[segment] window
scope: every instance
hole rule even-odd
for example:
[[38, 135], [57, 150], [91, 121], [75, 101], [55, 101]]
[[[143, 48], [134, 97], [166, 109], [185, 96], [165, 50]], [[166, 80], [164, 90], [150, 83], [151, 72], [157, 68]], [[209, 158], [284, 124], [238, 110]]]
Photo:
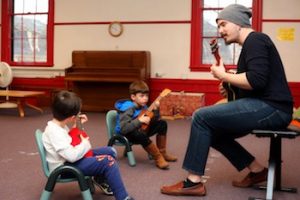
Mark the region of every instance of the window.
[[54, 16], [53, 14], [54, 0], [2, 0], [2, 59], [11, 65], [18, 66], [53, 66], [53, 26]]
[[252, 10], [253, 14], [252, 21], [252, 27], [257, 31], [261, 31], [261, 8], [262, 0], [197, 0], [192, 0], [192, 18], [191, 41], [191, 60], [190, 67], [191, 71], [208, 71], [211, 64], [215, 62], [213, 55], [212, 55], [209, 43], [211, 39], [216, 37], [219, 38], [218, 41], [220, 54], [225, 64], [230, 67], [234, 67], [237, 62], [241, 48], [238, 44], [225, 45], [223, 39], [219, 37], [216, 21], [215, 21], [218, 14], [223, 8], [229, 5], [234, 3], [241, 4], [247, 7]]

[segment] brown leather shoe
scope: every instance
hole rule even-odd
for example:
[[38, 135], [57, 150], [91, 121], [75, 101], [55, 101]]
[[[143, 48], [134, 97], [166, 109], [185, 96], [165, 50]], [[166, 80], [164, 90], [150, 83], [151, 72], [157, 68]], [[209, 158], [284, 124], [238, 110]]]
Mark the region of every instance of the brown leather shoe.
[[239, 181], [233, 181], [232, 184], [233, 186], [238, 187], [247, 188], [245, 187], [250, 187], [258, 183], [263, 182], [267, 180], [268, 170], [269, 169], [265, 168], [260, 172], [256, 173], [250, 172], [243, 180]]
[[163, 186], [161, 189], [161, 193], [169, 195], [182, 196], [186, 195], [191, 196], [204, 196], [206, 195], [206, 191], [205, 186], [201, 183], [198, 184], [194, 186], [186, 188], [184, 188], [184, 185], [183, 181], [182, 181], [170, 186]]

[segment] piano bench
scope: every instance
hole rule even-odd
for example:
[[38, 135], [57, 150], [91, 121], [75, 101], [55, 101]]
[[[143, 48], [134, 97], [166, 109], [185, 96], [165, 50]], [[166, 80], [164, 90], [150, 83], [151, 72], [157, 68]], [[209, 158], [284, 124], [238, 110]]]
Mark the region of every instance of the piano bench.
[[[283, 188], [281, 185], [281, 161], [282, 163], [281, 156], [281, 142], [282, 138], [294, 139], [295, 138], [300, 135], [300, 132], [293, 131], [286, 129], [284, 130], [253, 130], [252, 133], [258, 137], [269, 137], [270, 139], [269, 163], [268, 169], [267, 186], [258, 186], [258, 185], [253, 188], [258, 189], [266, 189], [266, 200], [272, 200], [273, 198], [273, 191], [282, 191], [286, 192], [297, 193], [297, 189], [295, 188]], [[249, 197], [249, 200], [254, 200], [263, 199], [265, 198], [261, 198]], [[275, 188], [274, 185], [274, 178], [275, 180]]]

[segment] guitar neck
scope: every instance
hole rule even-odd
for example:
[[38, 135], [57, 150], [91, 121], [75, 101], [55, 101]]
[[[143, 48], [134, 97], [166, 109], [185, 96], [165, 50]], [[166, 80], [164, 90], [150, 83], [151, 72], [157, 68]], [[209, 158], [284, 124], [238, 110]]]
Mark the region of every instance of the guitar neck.
[[147, 111], [152, 112], [153, 108], [154, 110], [155, 104], [156, 102], [162, 100], [160, 99], [168, 95], [171, 91], [171, 90], [166, 88], [166, 89], [163, 90], [160, 94], [153, 102], [148, 108]]
[[213, 38], [210, 42], [211, 51], [215, 58], [217, 63], [216, 64], [218, 67], [220, 63], [220, 61], [219, 48], [217, 38]]
[[148, 108], [147, 111], [152, 112], [153, 108], [154, 110], [155, 103], [156, 101], [160, 101], [162, 97], [163, 96], [158, 96]]
[[216, 65], [219, 66], [220, 64], [220, 57], [218, 49], [214, 52], [213, 53], [213, 54], [216, 60]]

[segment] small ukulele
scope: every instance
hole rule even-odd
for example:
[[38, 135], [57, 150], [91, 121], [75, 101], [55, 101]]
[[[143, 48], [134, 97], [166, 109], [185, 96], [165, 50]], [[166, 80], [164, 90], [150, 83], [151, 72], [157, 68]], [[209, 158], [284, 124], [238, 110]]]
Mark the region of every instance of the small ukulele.
[[[86, 138], [87, 137], [88, 137], [87, 133], [85, 132], [82, 124], [81, 119], [79, 115], [77, 115], [76, 118], [76, 127], [71, 129], [69, 132], [69, 134], [72, 139], [71, 144], [72, 146], [76, 146], [80, 144], [81, 143], [81, 139], [80, 135], [81, 135]], [[93, 152], [94, 151], [90, 150], [83, 156], [85, 157], [89, 157], [93, 156]]]
[[[149, 116], [151, 120], [154, 116], [153, 110], [155, 106], [155, 102], [159, 101], [164, 97], [171, 93], [171, 90], [169, 89], [164, 89], [160, 94], [147, 109], [141, 111], [141, 112], [138, 117], [142, 116], [143, 115]], [[141, 127], [142, 132], [143, 131], [147, 131], [149, 124], [145, 124], [143, 123]]]
[[[221, 57], [220, 57], [219, 53], [219, 49], [218, 42], [216, 38], [213, 38], [210, 42], [211, 51], [214, 56], [216, 60], [216, 65], [219, 66]], [[227, 83], [223, 82], [222, 84], [225, 89], [226, 89], [227, 93], [227, 100], [230, 101], [235, 100], [236, 96], [236, 92], [234, 88], [232, 87], [230, 83]]]

